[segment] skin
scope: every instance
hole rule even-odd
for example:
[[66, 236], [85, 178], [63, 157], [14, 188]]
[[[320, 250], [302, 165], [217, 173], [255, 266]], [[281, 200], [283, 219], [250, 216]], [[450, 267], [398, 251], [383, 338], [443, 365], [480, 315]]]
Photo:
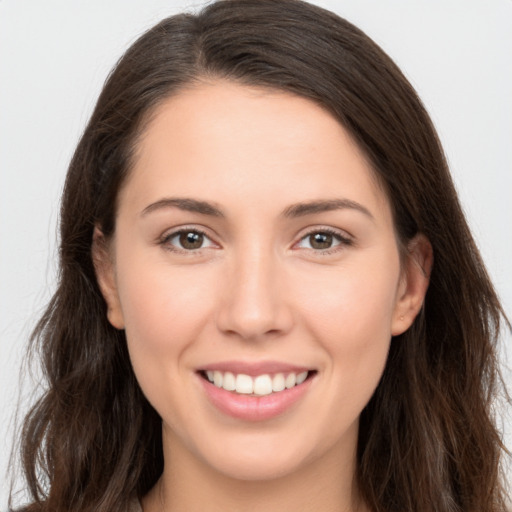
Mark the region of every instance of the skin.
[[[294, 510], [364, 510], [353, 481], [359, 416], [380, 381], [392, 337], [408, 329], [421, 307], [427, 287], [432, 255], [429, 243], [421, 234], [411, 242], [401, 263], [390, 204], [365, 157], [341, 125], [331, 115], [311, 101], [287, 93], [257, 89], [220, 81], [190, 87], [160, 104], [138, 143], [135, 165], [120, 192], [115, 236], [106, 242], [97, 228], [93, 253], [100, 286], [107, 302], [109, 320], [117, 329], [125, 329], [132, 364], [142, 390], [162, 418], [165, 467], [161, 480], [143, 501], [144, 511], [248, 510], [253, 511]], [[280, 361], [317, 370], [305, 395], [285, 413], [266, 421], [246, 421], [223, 414], [208, 401], [196, 371], [202, 366], [227, 360]], [[337, 199], [351, 202], [348, 207], [293, 216], [282, 214], [294, 204]], [[167, 197], [208, 201], [223, 212], [221, 217], [158, 203]], [[181, 228], [205, 232], [201, 249], [185, 249], [174, 232]], [[310, 234], [335, 231], [330, 249], [318, 248]]]

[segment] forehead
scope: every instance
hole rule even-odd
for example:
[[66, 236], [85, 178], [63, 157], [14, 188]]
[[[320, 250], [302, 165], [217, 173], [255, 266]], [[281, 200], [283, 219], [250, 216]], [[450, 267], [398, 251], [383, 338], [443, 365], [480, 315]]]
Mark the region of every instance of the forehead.
[[137, 143], [133, 168], [123, 192], [123, 196], [138, 195], [149, 201], [162, 194], [211, 195], [205, 199], [217, 201], [234, 193], [244, 198], [247, 206], [253, 201], [256, 205], [271, 202], [311, 200], [348, 193], [357, 196], [350, 199], [370, 201], [377, 208], [389, 209], [388, 201], [365, 155], [340, 123], [322, 107], [310, 100], [285, 92], [245, 86], [224, 81], [196, 85], [180, 92], [162, 102], [154, 111]]

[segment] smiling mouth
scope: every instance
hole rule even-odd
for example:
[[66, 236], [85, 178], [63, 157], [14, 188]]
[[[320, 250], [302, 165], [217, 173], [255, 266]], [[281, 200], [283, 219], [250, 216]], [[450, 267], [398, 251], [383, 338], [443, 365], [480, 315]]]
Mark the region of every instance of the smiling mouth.
[[218, 388], [235, 393], [233, 394], [247, 395], [259, 397], [278, 393], [299, 386], [307, 380], [311, 378], [316, 374], [316, 370], [270, 374], [264, 374], [253, 376], [241, 373], [237, 374], [230, 372], [224, 372], [216, 370], [204, 370], [199, 372], [202, 377]]

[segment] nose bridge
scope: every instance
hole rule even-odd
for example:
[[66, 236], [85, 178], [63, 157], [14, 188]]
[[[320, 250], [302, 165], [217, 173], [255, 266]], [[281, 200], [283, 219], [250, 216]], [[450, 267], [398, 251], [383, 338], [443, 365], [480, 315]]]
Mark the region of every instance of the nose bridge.
[[218, 318], [219, 328], [226, 332], [236, 333], [244, 339], [256, 339], [266, 335], [286, 332], [291, 327], [291, 313], [288, 308], [285, 297], [285, 289], [283, 279], [283, 271], [280, 267], [281, 263], [272, 248], [265, 244], [255, 241], [248, 244], [234, 252], [228, 267], [227, 285], [224, 291], [224, 296]]

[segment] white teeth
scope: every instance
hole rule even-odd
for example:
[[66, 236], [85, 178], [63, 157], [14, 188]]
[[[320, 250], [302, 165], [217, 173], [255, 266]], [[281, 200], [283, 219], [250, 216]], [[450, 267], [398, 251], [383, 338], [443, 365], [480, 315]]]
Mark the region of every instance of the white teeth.
[[280, 374], [276, 374], [272, 380], [272, 391], [275, 392], [283, 391], [285, 388], [285, 380], [284, 376], [281, 372]]
[[242, 374], [238, 374], [236, 377], [236, 392], [243, 394], [253, 394], [254, 385], [253, 380], [250, 376]]
[[285, 380], [285, 386], [288, 390], [289, 389], [293, 387], [296, 385], [296, 375], [292, 373], [288, 375]]
[[254, 394], [261, 396], [271, 394], [273, 390], [272, 387], [272, 380], [269, 375], [259, 375], [254, 381]]
[[301, 384], [306, 380], [308, 373], [309, 372], [305, 371], [297, 375], [296, 379], [296, 383], [297, 385]]
[[218, 371], [214, 371], [213, 380], [214, 384], [218, 387], [222, 387], [223, 381], [223, 375], [222, 373]]
[[232, 373], [228, 372], [224, 373], [223, 384], [222, 386], [225, 390], [232, 391], [236, 389], [236, 384], [235, 377]]
[[272, 378], [269, 374], [265, 374], [254, 377], [244, 374], [234, 374], [230, 372], [212, 371], [208, 370], [206, 373], [207, 379], [217, 387], [222, 388], [228, 391], [234, 391], [240, 394], [253, 394], [259, 396], [263, 396], [289, 389], [301, 384], [307, 379], [308, 371], [305, 371], [298, 374], [290, 373], [286, 376], [282, 373], [275, 374]]

